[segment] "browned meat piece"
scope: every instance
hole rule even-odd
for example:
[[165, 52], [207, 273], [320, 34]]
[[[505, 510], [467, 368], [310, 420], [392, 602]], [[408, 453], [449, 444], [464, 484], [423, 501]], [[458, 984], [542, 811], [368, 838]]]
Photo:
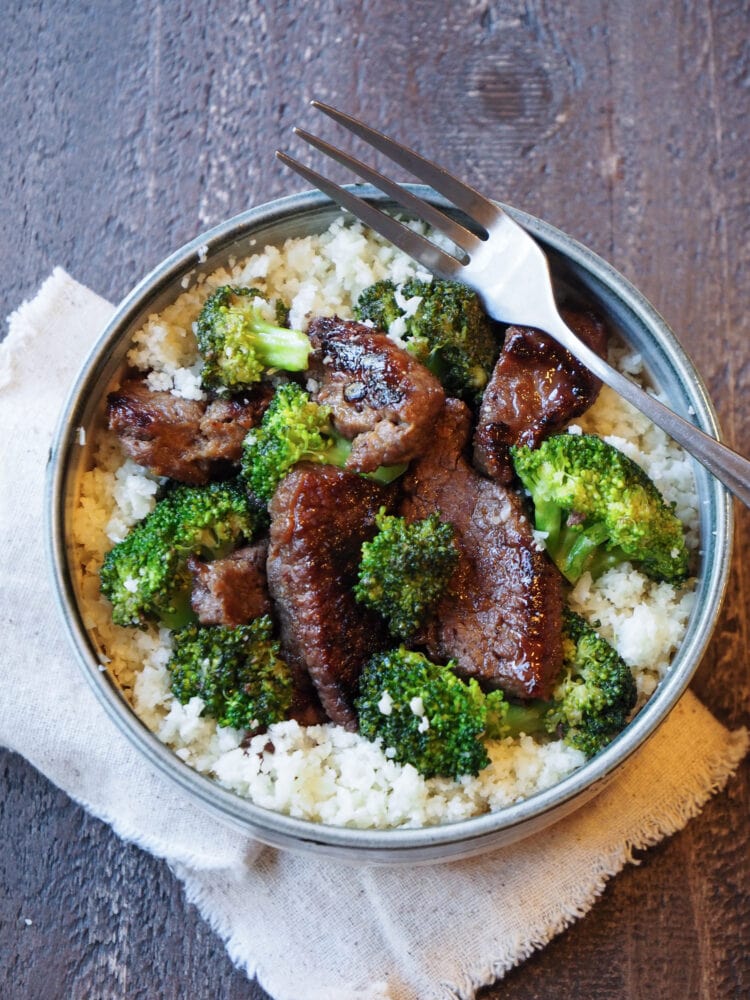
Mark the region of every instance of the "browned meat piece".
[[[244, 624], [259, 616], [272, 613], [266, 577], [267, 539], [239, 549], [227, 557], [206, 563], [192, 556], [187, 562], [194, 579], [191, 604], [202, 624], [236, 626]], [[306, 726], [322, 723], [327, 718], [307, 671], [291, 663], [294, 688], [289, 717]]]
[[279, 485], [270, 504], [271, 524], [267, 570], [269, 587], [281, 629], [282, 647], [288, 662], [306, 666], [325, 710], [332, 721], [351, 729], [356, 728], [356, 714], [353, 707], [359, 675], [366, 659], [389, 643], [381, 618], [359, 606], [352, 595], [362, 542], [375, 535], [374, 518], [381, 506], [393, 509], [392, 491], [359, 476], [330, 466], [303, 463], [295, 467]]
[[253, 545], [240, 548], [228, 556], [206, 563], [194, 556], [189, 557], [188, 566], [193, 578], [191, 605], [201, 624], [237, 626], [269, 613], [271, 609], [266, 578], [267, 541], [262, 541]]
[[439, 381], [421, 364], [384, 334], [358, 323], [333, 317], [313, 319], [307, 332], [316, 350], [310, 372], [321, 381], [316, 401], [331, 407], [334, 423], [340, 434], [353, 441], [353, 448], [345, 467], [363, 472], [370, 472], [383, 465], [397, 465], [422, 453], [429, 441], [433, 424], [443, 405], [444, 393]]
[[[569, 420], [584, 413], [597, 397], [601, 384], [596, 377], [551, 337], [532, 328], [510, 327], [507, 331], [504, 345], [482, 399], [474, 441], [474, 463], [481, 471], [503, 483], [510, 483], [514, 477], [508, 448], [515, 444], [535, 446], [546, 437], [559, 431]], [[603, 323], [591, 314], [563, 310], [564, 319], [586, 344], [601, 356], [606, 354], [607, 336]]]
[[439, 660], [456, 659], [458, 672], [465, 677], [476, 677], [484, 686], [503, 689], [511, 695], [526, 698], [546, 697], [561, 667], [562, 584], [560, 575], [544, 553], [536, 550], [532, 530], [519, 495], [497, 483], [482, 477], [472, 469], [463, 454], [470, 432], [470, 413], [463, 403], [449, 399], [435, 428], [433, 450], [413, 464], [402, 483], [406, 496], [400, 513], [412, 520], [425, 517], [436, 509], [454, 525], [460, 552], [457, 570], [423, 637], [430, 655]]
[[295, 720], [302, 726], [309, 726], [322, 724], [329, 721], [328, 717], [322, 707], [316, 690], [307, 671], [300, 670], [295, 673], [295, 687], [291, 707], [289, 711], [289, 718]]
[[209, 403], [200, 422], [200, 437], [202, 441], [203, 458], [209, 461], [223, 461], [238, 462], [241, 456], [242, 443], [249, 429], [258, 425], [273, 396], [274, 388], [269, 385], [263, 384], [236, 397], [227, 399], [219, 398]]
[[188, 400], [166, 391], [152, 391], [142, 379], [129, 379], [108, 397], [108, 426], [117, 433], [125, 453], [138, 463], [149, 468], [153, 473], [194, 485], [202, 485], [240, 459], [242, 442], [248, 430], [259, 423], [272, 395], [272, 387], [264, 385], [232, 399], [218, 399], [212, 402]]

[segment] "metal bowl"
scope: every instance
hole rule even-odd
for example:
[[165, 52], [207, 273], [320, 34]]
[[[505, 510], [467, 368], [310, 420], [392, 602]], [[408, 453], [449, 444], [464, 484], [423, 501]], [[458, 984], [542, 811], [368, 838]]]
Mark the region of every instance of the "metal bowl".
[[[698, 488], [702, 544], [695, 606], [684, 639], [663, 681], [641, 712], [606, 750], [557, 785], [499, 811], [446, 825], [416, 829], [364, 830], [334, 827], [296, 819], [257, 806], [189, 768], [142, 724], [110, 676], [99, 669], [100, 656], [83, 622], [78, 581], [70, 558], [69, 519], [80, 473], [85, 469], [87, 449], [78, 446], [81, 426], [92, 436], [102, 426], [105, 391], [123, 363], [132, 335], [152, 313], [160, 311], [183, 291], [182, 279], [199, 269], [206, 272], [250, 254], [266, 244], [324, 231], [340, 211], [323, 195], [313, 192], [285, 198], [247, 211], [206, 232], [166, 259], [127, 296], [98, 340], [70, 392], [50, 454], [46, 502], [46, 530], [57, 598], [66, 628], [81, 668], [104, 709], [143, 756], [199, 804], [222, 820], [273, 846], [327, 855], [358, 862], [393, 864], [451, 860], [476, 854], [520, 839], [576, 810], [605, 786], [625, 760], [646, 742], [674, 706], [697, 667], [711, 635], [721, 605], [729, 567], [732, 532], [732, 505], [727, 491], [696, 462], [694, 470]], [[635, 288], [599, 257], [552, 226], [511, 208], [506, 209], [540, 241], [550, 255], [555, 281], [569, 294], [588, 300], [606, 317], [612, 329], [643, 356], [652, 381], [665, 392], [672, 407], [710, 434], [718, 436], [717, 418], [700, 377], [662, 318]], [[427, 189], [415, 186], [414, 190], [445, 208], [443, 201]], [[370, 189], [365, 195], [388, 209], [388, 200]]]

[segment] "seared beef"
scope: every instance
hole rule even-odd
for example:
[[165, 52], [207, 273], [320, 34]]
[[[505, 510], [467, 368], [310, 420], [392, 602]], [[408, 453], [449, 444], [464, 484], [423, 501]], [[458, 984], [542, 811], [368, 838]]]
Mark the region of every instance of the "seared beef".
[[188, 559], [188, 566], [193, 578], [191, 604], [202, 625], [218, 625], [237, 626], [269, 613], [271, 609], [266, 578], [267, 541], [262, 541], [253, 545], [240, 548], [227, 557], [205, 563], [193, 555]]
[[329, 718], [349, 729], [356, 729], [356, 714], [353, 707], [360, 671], [370, 655], [386, 646], [389, 640], [380, 617], [362, 608], [352, 595], [362, 542], [375, 535], [375, 516], [381, 506], [393, 509], [392, 491], [352, 473], [329, 466], [303, 463], [295, 467], [279, 485], [270, 504], [271, 524], [267, 569], [269, 588], [281, 629], [282, 646], [288, 662], [307, 667]]
[[400, 512], [410, 520], [424, 518], [436, 509], [454, 525], [460, 554], [456, 572], [423, 637], [430, 654], [439, 660], [456, 659], [458, 672], [465, 677], [476, 677], [485, 687], [501, 688], [512, 695], [525, 698], [547, 697], [561, 666], [562, 583], [560, 575], [544, 553], [537, 550], [521, 497], [497, 483], [480, 476], [471, 468], [463, 453], [470, 434], [470, 413], [463, 403], [449, 399], [434, 430], [432, 450], [413, 464], [402, 482], [406, 496]]
[[[189, 558], [188, 564], [193, 577], [192, 606], [202, 624], [236, 626], [244, 624], [259, 616], [272, 613], [266, 575], [267, 539], [251, 545], [237, 550], [227, 557], [206, 563], [194, 557]], [[294, 663], [290, 663], [293, 677], [293, 694], [289, 717], [298, 721], [302, 725], [314, 725], [325, 721], [326, 717], [307, 671]]]
[[322, 382], [316, 400], [331, 407], [335, 426], [343, 436], [353, 441], [352, 451], [347, 461], [347, 468], [369, 473], [382, 465], [393, 465], [408, 461], [422, 452], [429, 441], [433, 424], [443, 405], [444, 393], [439, 381], [420, 363], [383, 333], [358, 323], [333, 317], [314, 319], [307, 330], [316, 352], [311, 359], [311, 373]]
[[295, 684], [291, 706], [289, 712], [289, 718], [295, 720], [302, 726], [309, 726], [323, 724], [329, 721], [325, 711], [322, 706], [316, 690], [308, 673], [303, 668], [295, 671]]
[[[483, 396], [474, 439], [474, 463], [483, 472], [503, 483], [510, 483], [514, 477], [508, 448], [515, 444], [535, 446], [546, 437], [559, 431], [571, 419], [582, 414], [596, 400], [601, 384], [596, 377], [550, 336], [530, 328], [510, 327], [507, 331], [504, 345]], [[603, 357], [606, 353], [607, 335], [603, 323], [591, 314], [563, 310], [563, 316], [570, 327], [593, 350]]]
[[272, 388], [264, 384], [235, 398], [216, 400], [212, 402], [189, 400], [174, 395], [167, 391], [154, 391], [141, 379], [129, 379], [107, 398], [109, 427], [116, 432], [127, 455], [153, 472], [188, 484], [201, 485], [228, 470], [231, 464], [239, 462], [243, 439], [250, 428], [258, 424], [272, 396]]

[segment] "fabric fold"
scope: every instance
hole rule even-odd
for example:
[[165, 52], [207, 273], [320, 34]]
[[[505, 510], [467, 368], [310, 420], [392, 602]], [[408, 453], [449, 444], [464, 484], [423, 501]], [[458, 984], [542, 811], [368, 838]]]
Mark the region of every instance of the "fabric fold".
[[45, 467], [54, 425], [76, 373], [114, 307], [56, 268], [37, 295], [11, 316], [9, 335], [0, 347], [0, 431], [12, 477], [4, 477], [0, 502], [0, 543], [7, 556], [0, 586], [0, 627], [6, 643], [4, 662], [16, 697], [0, 704], [0, 743], [21, 754], [58, 786], [127, 840], [167, 861], [208, 923], [222, 939], [232, 960], [279, 1000], [423, 1000], [472, 997], [476, 989], [495, 980], [589, 910], [607, 882], [639, 851], [682, 828], [725, 783], [748, 749], [747, 732], [729, 732], [688, 692], [662, 727], [595, 800], [551, 828], [514, 845], [472, 860], [414, 868], [365, 868], [267, 848], [198, 807], [187, 794], [148, 764], [106, 715], [79, 670], [59, 620], [45, 557], [42, 523]]

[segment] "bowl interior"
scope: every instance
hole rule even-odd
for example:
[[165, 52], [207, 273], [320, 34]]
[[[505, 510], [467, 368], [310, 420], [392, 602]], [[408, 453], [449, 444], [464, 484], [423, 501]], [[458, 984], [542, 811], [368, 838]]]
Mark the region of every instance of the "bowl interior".
[[[618, 766], [650, 736], [677, 701], [699, 663], [719, 611], [728, 573], [733, 512], [728, 494], [699, 464], [693, 463], [699, 496], [702, 544], [696, 604], [683, 641], [663, 682], [638, 716], [606, 750], [558, 784], [504, 810], [433, 828], [364, 831], [315, 824], [262, 809], [187, 767], [140, 722], [108, 673], [100, 669], [101, 654], [84, 625], [81, 593], [68, 530], [82, 472], [91, 466], [91, 442], [104, 424], [104, 402], [109, 385], [122, 368], [131, 338], [148, 317], [172, 302], [197, 275], [247, 256], [265, 245], [324, 231], [341, 212], [324, 195], [312, 193], [291, 197], [248, 211], [198, 237], [163, 262], [127, 296], [95, 345], [68, 397], [50, 456], [47, 504], [47, 537], [58, 599], [65, 625], [83, 671], [105, 710], [144, 756], [212, 813], [273, 846], [323, 853], [352, 861], [384, 863], [437, 861], [467, 856], [519, 839], [571, 812], [603, 787]], [[560, 295], [589, 303], [605, 316], [612, 330], [642, 355], [652, 380], [666, 396], [671, 406], [710, 434], [718, 435], [716, 416], [700, 377], [659, 314], [620, 274], [580, 244], [544, 222], [512, 209], [508, 209], [546, 248]], [[438, 204], [445, 204], [433, 193], [415, 186], [414, 190]], [[386, 198], [369, 189], [365, 195], [389, 208]], [[78, 428], [85, 428], [86, 445], [81, 446]]]

